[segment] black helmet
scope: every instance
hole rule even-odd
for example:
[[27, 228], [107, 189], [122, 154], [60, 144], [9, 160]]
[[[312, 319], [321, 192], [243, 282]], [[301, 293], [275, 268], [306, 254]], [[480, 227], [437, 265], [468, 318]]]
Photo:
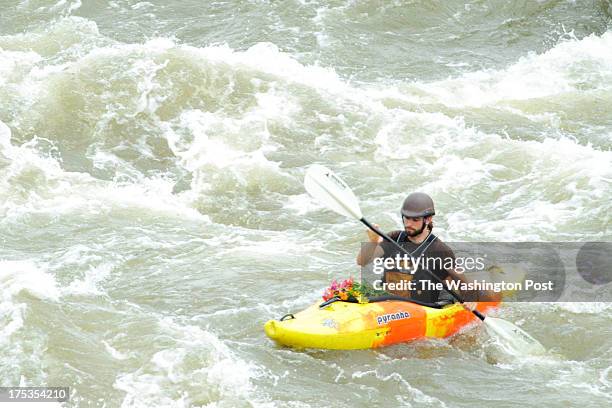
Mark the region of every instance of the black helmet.
[[425, 217], [435, 215], [434, 203], [432, 199], [429, 195], [420, 192], [416, 192], [411, 194], [404, 200], [401, 211], [401, 214], [406, 217]]

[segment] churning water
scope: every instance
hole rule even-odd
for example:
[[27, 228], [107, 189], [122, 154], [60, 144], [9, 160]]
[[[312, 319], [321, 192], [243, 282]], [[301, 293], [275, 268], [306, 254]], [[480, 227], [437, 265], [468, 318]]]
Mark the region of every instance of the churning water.
[[501, 361], [491, 357], [487, 337], [477, 328], [452, 339], [358, 351], [295, 351], [277, 347], [262, 333], [263, 322], [314, 303], [330, 280], [356, 274], [354, 257], [366, 235], [358, 223], [335, 215], [307, 196], [301, 184], [306, 167], [318, 162], [333, 168], [354, 188], [369, 219], [389, 230], [399, 225], [398, 208], [407, 192], [425, 190], [437, 200], [436, 230], [443, 239], [470, 241], [611, 241], [612, 177], [612, 5], [608, 0], [450, 1], [296, 0], [278, 1], [114, 0], [0, 0], [0, 386], [72, 386], [72, 406], [344, 407], [349, 406], [477, 407], [606, 406], [612, 404], [612, 303], [508, 304], [498, 314], [522, 326], [557, 356]]

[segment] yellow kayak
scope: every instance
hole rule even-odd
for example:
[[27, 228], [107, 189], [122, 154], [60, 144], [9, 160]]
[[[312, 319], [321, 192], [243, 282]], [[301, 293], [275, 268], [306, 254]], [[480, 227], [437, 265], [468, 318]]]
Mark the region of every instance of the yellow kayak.
[[[283, 316], [280, 320], [269, 320], [264, 327], [267, 336], [281, 345], [299, 348], [334, 349], [362, 349], [373, 348], [425, 338], [442, 338], [450, 336], [477, 319], [474, 315], [459, 304], [453, 304], [438, 308], [425, 306], [407, 301], [387, 300], [373, 303], [355, 303], [336, 301], [322, 308], [319, 307], [319, 302], [300, 312]], [[484, 313], [491, 308], [498, 306], [499, 302], [479, 302], [477, 309]]]

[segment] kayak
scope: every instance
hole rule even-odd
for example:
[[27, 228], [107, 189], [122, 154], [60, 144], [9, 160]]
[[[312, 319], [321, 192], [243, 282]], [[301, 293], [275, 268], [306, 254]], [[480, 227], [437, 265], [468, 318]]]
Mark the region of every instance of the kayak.
[[[458, 304], [452, 304], [437, 308], [402, 300], [387, 300], [370, 303], [356, 303], [337, 301], [321, 308], [319, 302], [300, 312], [283, 316], [280, 320], [269, 320], [264, 327], [266, 335], [280, 345], [298, 348], [333, 349], [363, 349], [374, 348], [426, 338], [443, 338], [451, 336], [470, 324], [478, 320], [475, 315]], [[500, 302], [478, 302], [477, 310], [484, 313], [498, 306]]]

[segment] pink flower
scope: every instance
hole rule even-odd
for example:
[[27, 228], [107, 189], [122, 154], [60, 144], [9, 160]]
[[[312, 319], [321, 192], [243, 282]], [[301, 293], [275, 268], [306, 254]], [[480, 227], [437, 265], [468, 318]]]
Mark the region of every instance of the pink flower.
[[323, 300], [327, 301], [327, 300], [331, 299], [334, 295], [333, 294], [329, 288], [328, 288], [324, 291], [323, 296]]
[[343, 300], [347, 300], [351, 296], [355, 297], [354, 293], [360, 294], [358, 291], [353, 291], [354, 281], [352, 277], [344, 280], [340, 283], [334, 279], [331, 283], [329, 287], [324, 291], [323, 296], [323, 300], [328, 300], [336, 296]]
[[330, 287], [331, 290], [334, 291], [338, 289], [338, 282], [335, 280], [333, 280]]
[[343, 281], [342, 286], [344, 288], [348, 288], [352, 287], [353, 283], [353, 281], [352, 277]]

